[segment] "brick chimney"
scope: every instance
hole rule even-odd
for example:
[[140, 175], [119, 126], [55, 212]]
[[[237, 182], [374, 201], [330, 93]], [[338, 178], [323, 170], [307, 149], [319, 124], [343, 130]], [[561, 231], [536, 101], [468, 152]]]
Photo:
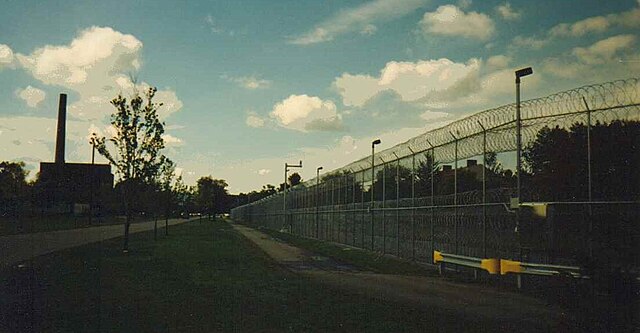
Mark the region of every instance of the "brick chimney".
[[57, 129], [56, 141], [55, 160], [55, 164], [65, 164], [65, 144], [66, 122], [66, 114], [67, 94], [60, 94], [59, 103]]

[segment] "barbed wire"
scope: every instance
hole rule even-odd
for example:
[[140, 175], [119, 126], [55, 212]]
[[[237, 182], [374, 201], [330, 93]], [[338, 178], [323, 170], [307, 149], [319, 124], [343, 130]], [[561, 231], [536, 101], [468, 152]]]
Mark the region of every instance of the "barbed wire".
[[[609, 82], [582, 86], [577, 88], [521, 102], [521, 134], [523, 147], [534, 141], [541, 128], [550, 127], [568, 128], [577, 123], [586, 123], [588, 112], [593, 124], [605, 124], [618, 120], [640, 120], [640, 78], [631, 78]], [[458, 161], [483, 154], [483, 134], [486, 134], [486, 148], [488, 152], [502, 153], [516, 150], [516, 104], [512, 103], [476, 113], [439, 128], [424, 133], [392, 147], [376, 153], [376, 156], [389, 163], [409, 158], [414, 154], [420, 159], [424, 159], [424, 154], [433, 149], [434, 159], [440, 164], [454, 162], [456, 156], [455, 141], [458, 140], [457, 155]], [[321, 177], [326, 177], [334, 175], [364, 172], [371, 169], [370, 155], [326, 173]], [[293, 191], [315, 186], [318, 180], [314, 177], [291, 189]], [[281, 195], [280, 192], [255, 202], [255, 204], [263, 203]]]
[[[586, 123], [586, 113], [591, 112], [592, 123], [609, 123], [615, 120], [640, 120], [640, 77], [584, 86], [543, 97], [521, 102], [522, 143], [524, 147], [535, 139], [539, 130], [546, 126], [566, 128], [578, 122]], [[516, 150], [516, 104], [514, 103], [476, 113], [437, 129], [430, 131], [375, 154], [385, 161], [392, 161], [409, 157], [415, 153], [423, 153], [434, 148], [435, 160], [441, 163], [452, 163], [455, 158], [453, 133], [458, 140], [458, 160], [483, 154], [483, 126], [487, 131], [487, 150], [498, 153]], [[361, 159], [329, 172], [324, 175], [344, 173], [370, 169], [370, 155]], [[305, 182], [305, 186], [313, 186], [316, 182], [315, 177]]]

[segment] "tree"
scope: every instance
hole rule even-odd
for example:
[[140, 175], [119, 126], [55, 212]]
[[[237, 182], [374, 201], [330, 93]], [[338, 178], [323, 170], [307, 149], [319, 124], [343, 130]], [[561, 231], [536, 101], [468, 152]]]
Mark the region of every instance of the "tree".
[[439, 163], [432, 158], [434, 157], [430, 154], [425, 154], [426, 159], [419, 162], [415, 172], [416, 178], [415, 182], [416, 194], [417, 197], [427, 197], [431, 196], [431, 191], [432, 183], [431, 178], [433, 173], [434, 182], [434, 189], [438, 183]]
[[214, 179], [210, 176], [202, 177], [197, 181], [197, 187], [196, 200], [200, 208], [211, 217], [211, 215], [225, 212], [228, 208], [230, 201], [229, 195], [226, 189], [228, 185], [225, 180], [219, 179]]
[[0, 216], [8, 215], [16, 217], [20, 216], [21, 207], [27, 193], [27, 185], [26, 178], [28, 172], [25, 168], [25, 162], [14, 162], [4, 161], [0, 163]]
[[297, 185], [301, 183], [302, 177], [296, 172], [293, 172], [288, 178], [289, 184], [292, 188], [293, 187]]
[[[172, 205], [172, 197], [171, 184], [175, 175], [175, 163], [166, 157], [162, 156], [161, 158], [162, 160], [157, 179], [160, 197], [158, 201], [160, 202], [160, 206], [164, 206], [165, 230], [165, 236], [168, 236], [168, 220]], [[157, 226], [154, 226], [155, 229], [154, 232], [157, 233]]]
[[164, 123], [159, 120], [157, 110], [163, 103], [154, 103], [153, 99], [157, 90], [156, 88], [149, 88], [142, 97], [137, 90], [129, 100], [120, 94], [110, 102], [117, 110], [111, 115], [111, 124], [115, 129], [116, 133], [108, 140], [113, 146], [111, 151], [107, 146], [104, 138], [100, 138], [94, 133], [97, 151], [115, 166], [119, 181], [122, 185], [122, 196], [124, 204], [126, 218], [124, 234], [124, 243], [123, 250], [128, 252], [129, 234], [129, 229], [133, 217], [134, 205], [136, 194], [142, 185], [153, 183], [162, 165], [162, 161], [160, 152], [164, 147], [164, 141], [162, 137], [164, 130]]
[[[525, 149], [523, 154], [525, 165], [531, 174], [530, 186], [536, 199], [553, 201], [572, 200], [572, 201], [588, 199], [586, 125], [576, 123], [568, 129], [558, 127], [552, 128], [545, 127], [538, 132], [536, 139]], [[592, 163], [591, 161], [593, 200], [637, 200], [640, 195], [640, 158], [640, 122], [615, 121], [609, 124], [596, 124], [592, 126]]]

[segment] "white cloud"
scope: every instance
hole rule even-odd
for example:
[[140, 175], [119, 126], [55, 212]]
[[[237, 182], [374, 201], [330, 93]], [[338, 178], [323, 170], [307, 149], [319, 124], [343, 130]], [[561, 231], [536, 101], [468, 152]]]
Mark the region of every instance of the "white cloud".
[[487, 59], [487, 66], [494, 69], [501, 69], [507, 67], [511, 61], [511, 58], [507, 56], [503, 55], [494, 55], [496, 56], [492, 56]]
[[293, 44], [306, 45], [330, 41], [340, 35], [347, 33], [370, 30], [366, 28], [374, 22], [382, 22], [392, 20], [408, 14], [414, 11], [429, 2], [428, 0], [406, 0], [402, 1], [392, 0], [375, 0], [353, 8], [343, 10], [331, 17], [321, 22], [310, 31], [291, 39], [289, 42]]
[[493, 20], [483, 13], [471, 12], [466, 13], [454, 5], [445, 5], [437, 8], [436, 12], [426, 12], [419, 24], [424, 34], [427, 35], [432, 34], [450, 36], [459, 36], [469, 38], [476, 38], [482, 40], [486, 40], [493, 35], [495, 28]]
[[47, 94], [42, 90], [35, 88], [30, 85], [29, 84], [26, 88], [22, 89], [18, 89], [14, 92], [20, 99], [24, 100], [29, 107], [34, 108], [38, 106], [38, 104], [44, 100]]
[[265, 120], [254, 113], [250, 113], [246, 118], [246, 122], [247, 126], [255, 128], [259, 128], [264, 126], [265, 124]]
[[377, 29], [377, 27], [376, 26], [372, 24], [369, 24], [367, 25], [359, 32], [363, 35], [368, 35], [370, 36], [376, 33]]
[[579, 60], [586, 64], [591, 65], [601, 64], [612, 61], [614, 56], [621, 50], [630, 48], [634, 43], [637, 38], [633, 35], [618, 35], [597, 42], [586, 48], [574, 48], [573, 53]]
[[529, 37], [517, 36], [513, 38], [512, 44], [517, 47], [524, 47], [534, 49], [540, 49], [548, 44], [549, 40], [547, 39], [542, 39], [534, 37]]
[[[105, 122], [115, 109], [109, 103], [118, 93], [129, 94], [136, 88], [141, 91], [150, 86], [145, 82], [140, 82], [135, 86], [128, 77], [139, 69], [142, 63], [141, 56], [142, 43], [136, 37], [116, 31], [107, 27], [92, 27], [81, 31], [67, 45], [47, 45], [37, 48], [29, 54], [13, 54], [8, 47], [0, 47], [0, 61], [9, 62], [22, 68], [40, 82], [57, 87], [57, 89], [70, 95], [68, 110], [66, 145], [66, 160], [72, 162], [88, 162], [91, 157], [91, 148], [88, 141], [91, 133], [113, 136], [116, 130]], [[6, 159], [27, 161], [33, 169], [37, 169], [37, 162], [51, 160], [53, 155], [51, 150], [55, 139], [55, 109], [45, 118], [29, 117], [0, 117], [0, 156]], [[172, 89], [166, 88], [158, 91], [154, 100], [165, 104], [159, 109], [159, 117], [163, 119], [182, 108], [182, 103]], [[38, 89], [29, 86], [15, 92], [31, 106], [39, 105], [45, 94]], [[164, 137], [168, 145], [181, 145], [183, 141], [166, 133]], [[98, 162], [103, 163], [107, 161], [96, 155]]]
[[334, 85], [342, 97], [344, 105], [351, 106], [362, 106], [370, 99], [384, 90], [393, 90], [405, 101], [416, 101], [431, 95], [447, 90], [472, 73], [477, 71], [480, 65], [478, 60], [472, 59], [467, 63], [457, 63], [445, 58], [435, 60], [424, 60], [416, 62], [398, 62], [394, 61], [388, 62], [380, 72], [379, 78], [367, 75], [354, 75], [346, 73], [335, 79]]
[[570, 53], [561, 55], [557, 57], [549, 57], [543, 61], [543, 67], [544, 71], [554, 76], [568, 79], [587, 78], [591, 80], [609, 80], [613, 77], [624, 77], [629, 75], [628, 73], [640, 70], [640, 63], [636, 62], [626, 62], [621, 59], [626, 58], [637, 59], [640, 55], [635, 46], [637, 39], [636, 35], [617, 35], [596, 42], [586, 47], [575, 47]]
[[[134, 86], [128, 76], [137, 72], [142, 65], [141, 54], [143, 43], [134, 36], [116, 31], [109, 27], [93, 27], [82, 31], [67, 45], [48, 45], [38, 48], [28, 55], [19, 54], [15, 55], [20, 65], [39, 81], [48, 85], [55, 85], [77, 92], [80, 98], [69, 106], [69, 115], [79, 119], [93, 121], [104, 121], [115, 109], [108, 103], [119, 92], [130, 92]], [[171, 89], [157, 91], [155, 101], [164, 103], [159, 112], [164, 119], [170, 114], [177, 111], [182, 107], [182, 103]], [[148, 83], [140, 82], [139, 87], [148, 87]]]
[[181, 139], [173, 136], [169, 134], [163, 134], [162, 137], [166, 146], [182, 146], [184, 143], [185, 142]]
[[318, 97], [305, 95], [290, 95], [289, 97], [275, 105], [270, 115], [282, 126], [291, 129], [304, 132], [316, 130], [322, 130], [326, 131], [333, 130], [339, 130], [342, 126], [341, 117], [338, 115], [336, 106], [334, 102], [330, 100], [323, 100]]
[[268, 80], [262, 79], [255, 76], [232, 77], [225, 75], [221, 75], [222, 78], [234, 83], [243, 88], [251, 90], [260, 89], [264, 89], [270, 87], [272, 82]]
[[211, 31], [212, 32], [216, 34], [219, 34], [224, 32], [224, 29], [218, 25], [215, 21], [214, 17], [210, 14], [208, 14], [205, 18], [205, 22], [207, 26]]
[[589, 17], [572, 23], [560, 23], [545, 32], [543, 36], [533, 37], [527, 37], [519, 36], [515, 37], [513, 41], [514, 45], [519, 46], [529, 47], [534, 49], [538, 49], [548, 44], [551, 40], [563, 38], [573, 38], [585, 36], [591, 34], [604, 33], [615, 27], [634, 28], [640, 27], [640, 8], [636, 7], [627, 11], [605, 15]]
[[0, 44], [0, 68], [12, 66], [14, 62], [14, 54], [12, 50], [9, 46], [4, 44]]
[[513, 10], [510, 3], [506, 2], [505, 3], [496, 7], [496, 11], [500, 14], [499, 15], [506, 20], [516, 20], [520, 18], [521, 16], [521, 12]]
[[437, 120], [441, 120], [450, 116], [450, 114], [446, 112], [430, 111], [424, 111], [419, 117], [423, 119], [429, 121]]
[[272, 171], [269, 169], [261, 169], [257, 171], [257, 175], [258, 174], [261, 176], [263, 176], [268, 174]]

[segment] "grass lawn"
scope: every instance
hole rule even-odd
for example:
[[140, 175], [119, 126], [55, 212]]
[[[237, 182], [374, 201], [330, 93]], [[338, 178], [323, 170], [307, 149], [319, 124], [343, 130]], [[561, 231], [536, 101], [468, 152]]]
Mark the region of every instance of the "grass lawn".
[[415, 304], [395, 303], [373, 295], [369, 297], [343, 290], [332, 289], [313, 280], [284, 270], [250, 242], [236, 232], [225, 222], [196, 221], [173, 227], [170, 235], [153, 242], [153, 232], [133, 234], [128, 255], [120, 252], [121, 240], [117, 239], [67, 250], [36, 258], [25, 268], [0, 270], [0, 331], [41, 332], [197, 332], [230, 331], [244, 332], [285, 331], [379, 331], [383, 332], [440, 330], [445, 331], [498, 331], [502, 325], [479, 318], [470, 318], [441, 310], [421, 308]]

